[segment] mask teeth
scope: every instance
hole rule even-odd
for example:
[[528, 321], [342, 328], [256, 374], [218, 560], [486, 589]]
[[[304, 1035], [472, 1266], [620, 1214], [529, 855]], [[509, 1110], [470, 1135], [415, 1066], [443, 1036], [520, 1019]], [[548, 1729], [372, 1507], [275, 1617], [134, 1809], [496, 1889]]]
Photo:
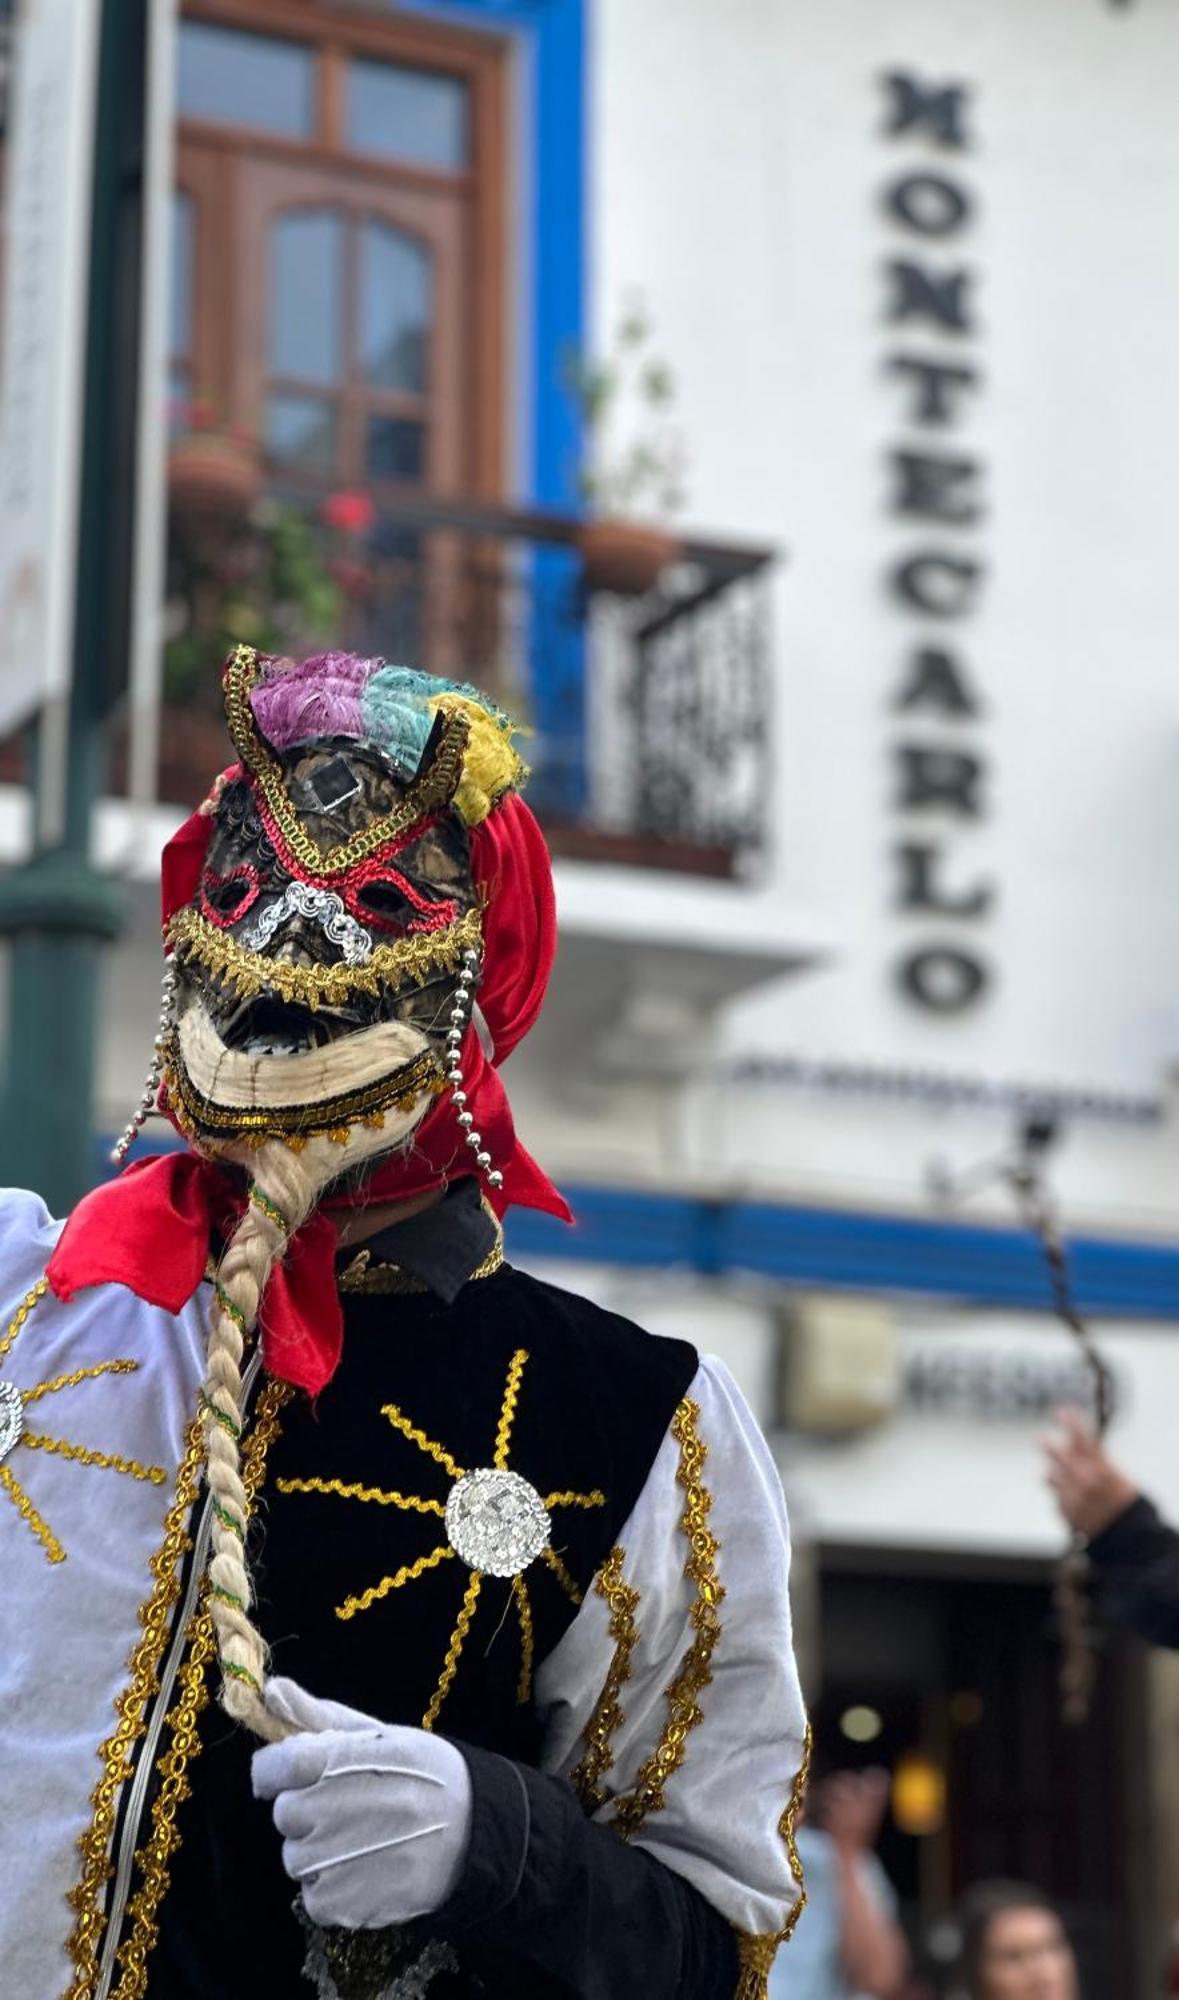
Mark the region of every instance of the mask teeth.
[[475, 992], [480, 964], [479, 953], [472, 948], [464, 951], [457, 992], [450, 1016], [450, 1026], [447, 1032], [447, 1078], [451, 1085], [459, 1123], [467, 1145], [475, 1154], [476, 1164], [493, 1190], [503, 1187], [503, 1174], [493, 1166], [490, 1153], [485, 1149], [482, 1136], [475, 1127], [473, 1115], [469, 1110], [461, 1059], [462, 1043], [475, 1006]]
[[154, 1108], [175, 1024], [177, 974], [171, 959], [166, 964], [162, 979], [160, 1016], [152, 1056], [140, 1101], [132, 1117], [109, 1156], [112, 1164], [121, 1167], [139, 1132]]

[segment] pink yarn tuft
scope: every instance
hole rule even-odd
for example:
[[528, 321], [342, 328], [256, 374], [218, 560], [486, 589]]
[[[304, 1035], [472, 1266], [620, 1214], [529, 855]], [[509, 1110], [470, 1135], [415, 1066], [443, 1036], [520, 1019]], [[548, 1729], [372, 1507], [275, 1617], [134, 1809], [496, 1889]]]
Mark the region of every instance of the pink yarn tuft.
[[281, 750], [322, 737], [342, 736], [360, 739], [364, 733], [361, 706], [362, 690], [383, 662], [343, 652], [330, 652], [311, 657], [294, 666], [283, 660], [271, 662], [251, 694], [252, 709], [261, 732], [274, 749]]

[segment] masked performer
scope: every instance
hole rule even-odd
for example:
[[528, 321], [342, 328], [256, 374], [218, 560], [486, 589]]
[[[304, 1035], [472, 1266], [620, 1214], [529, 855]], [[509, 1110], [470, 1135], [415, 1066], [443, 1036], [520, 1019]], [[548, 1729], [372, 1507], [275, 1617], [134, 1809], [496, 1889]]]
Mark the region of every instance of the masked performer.
[[564, 1203], [517, 1140], [497, 1069], [538, 1015], [555, 943], [551, 874], [507, 721], [471, 690], [338, 653], [291, 666], [241, 648], [226, 666], [227, 717], [238, 760], [165, 851], [164, 1007], [141, 1117], [160, 1098], [189, 1148], [130, 1168], [56, 1225], [28, 1194], [0, 1206], [0, 1512], [4, 1573], [0, 1693], [5, 1739], [0, 1984], [11, 2000], [291, 2000], [302, 1990], [341, 2000], [756, 1995], [801, 1902], [791, 1833], [805, 1739], [786, 1605], [787, 1531], [774, 1465], [724, 1368], [504, 1263], [499, 1218], [512, 1201], [564, 1214]]

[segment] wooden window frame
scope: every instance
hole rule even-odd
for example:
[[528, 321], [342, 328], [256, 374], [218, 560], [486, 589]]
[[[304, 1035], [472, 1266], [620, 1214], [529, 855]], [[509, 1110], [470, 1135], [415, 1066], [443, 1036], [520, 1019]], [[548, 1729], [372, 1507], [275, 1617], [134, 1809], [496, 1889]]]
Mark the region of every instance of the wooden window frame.
[[[505, 436], [509, 387], [507, 367], [507, 301], [504, 289], [507, 238], [506, 121], [508, 47], [502, 38], [393, 12], [386, 18], [313, 0], [185, 0], [181, 19], [301, 43], [316, 54], [315, 131], [310, 140], [297, 140], [249, 127], [181, 116], [177, 132], [208, 143], [210, 166], [194, 170], [189, 156], [178, 174], [178, 187], [197, 196], [194, 260], [194, 379], [218, 384], [227, 395], [233, 369], [226, 349], [235, 312], [221, 309], [235, 272], [213, 269], [215, 243], [229, 237], [230, 175], [215, 171], [216, 150], [248, 153], [277, 164], [342, 172], [378, 186], [443, 191], [466, 203], [470, 222], [470, 307], [462, 330], [463, 374], [471, 389], [471, 425], [465, 448], [465, 484], [474, 498], [500, 500], [505, 490]], [[470, 159], [467, 169], [449, 172], [360, 153], [342, 144], [346, 64], [355, 55], [453, 76], [468, 86]]]

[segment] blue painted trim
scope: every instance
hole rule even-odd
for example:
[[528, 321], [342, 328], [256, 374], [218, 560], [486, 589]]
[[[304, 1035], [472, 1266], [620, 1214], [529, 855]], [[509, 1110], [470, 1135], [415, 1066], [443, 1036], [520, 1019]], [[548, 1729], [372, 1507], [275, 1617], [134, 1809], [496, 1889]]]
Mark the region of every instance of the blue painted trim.
[[[651, 1269], [679, 1268], [705, 1278], [752, 1273], [790, 1286], [916, 1295], [984, 1307], [1047, 1311], [1053, 1304], [1041, 1250], [1030, 1234], [1014, 1229], [796, 1206], [710, 1202], [671, 1194], [584, 1186], [565, 1188], [576, 1218], [573, 1228], [536, 1211], [512, 1209], [506, 1223], [508, 1255]], [[1079, 1305], [1091, 1317], [1179, 1320], [1179, 1245], [1077, 1237], [1068, 1242], [1070, 1268]], [[138, 1142], [132, 1157], [185, 1149], [177, 1134], [156, 1130]], [[95, 1179], [110, 1178], [111, 1135], [96, 1141]]]
[[531, 236], [532, 310], [533, 496], [537, 503], [563, 509], [577, 506], [576, 476], [581, 454], [581, 428], [577, 412], [560, 385], [562, 351], [583, 346], [585, 335], [586, 153], [585, 63], [586, 25], [583, 0], [409, 0], [413, 10], [461, 22], [466, 18], [519, 37], [533, 65], [534, 83], [528, 195], [530, 213], [522, 218]]
[[[705, 1277], [752, 1272], [787, 1285], [920, 1295], [981, 1306], [1044, 1310], [1053, 1302], [1037, 1241], [1021, 1230], [901, 1217], [753, 1203], [713, 1203], [682, 1197], [596, 1187], [566, 1189], [577, 1219], [574, 1229], [532, 1212], [512, 1211], [506, 1228], [509, 1252], [518, 1257], [571, 1259], [625, 1266], [680, 1267]], [[1078, 1237], [1069, 1244], [1070, 1265], [1081, 1309], [1090, 1315], [1110, 1317], [1179, 1319], [1179, 1246]]]
[[[457, 22], [472, 21], [514, 35], [532, 73], [531, 129], [525, 190], [528, 212], [519, 218], [529, 242], [531, 353], [526, 385], [531, 423], [531, 500], [568, 512], [580, 510], [577, 476], [582, 454], [583, 429], [580, 415], [561, 383], [563, 355], [585, 347], [586, 255], [586, 20], [583, 0], [410, 0], [414, 10]], [[585, 696], [586, 648], [579, 618], [556, 622], [544, 612], [566, 589], [576, 592], [575, 566], [564, 552], [540, 551], [532, 560], [538, 607], [531, 634], [533, 720], [538, 748], [531, 800], [539, 810], [563, 818], [578, 818], [587, 798]]]

